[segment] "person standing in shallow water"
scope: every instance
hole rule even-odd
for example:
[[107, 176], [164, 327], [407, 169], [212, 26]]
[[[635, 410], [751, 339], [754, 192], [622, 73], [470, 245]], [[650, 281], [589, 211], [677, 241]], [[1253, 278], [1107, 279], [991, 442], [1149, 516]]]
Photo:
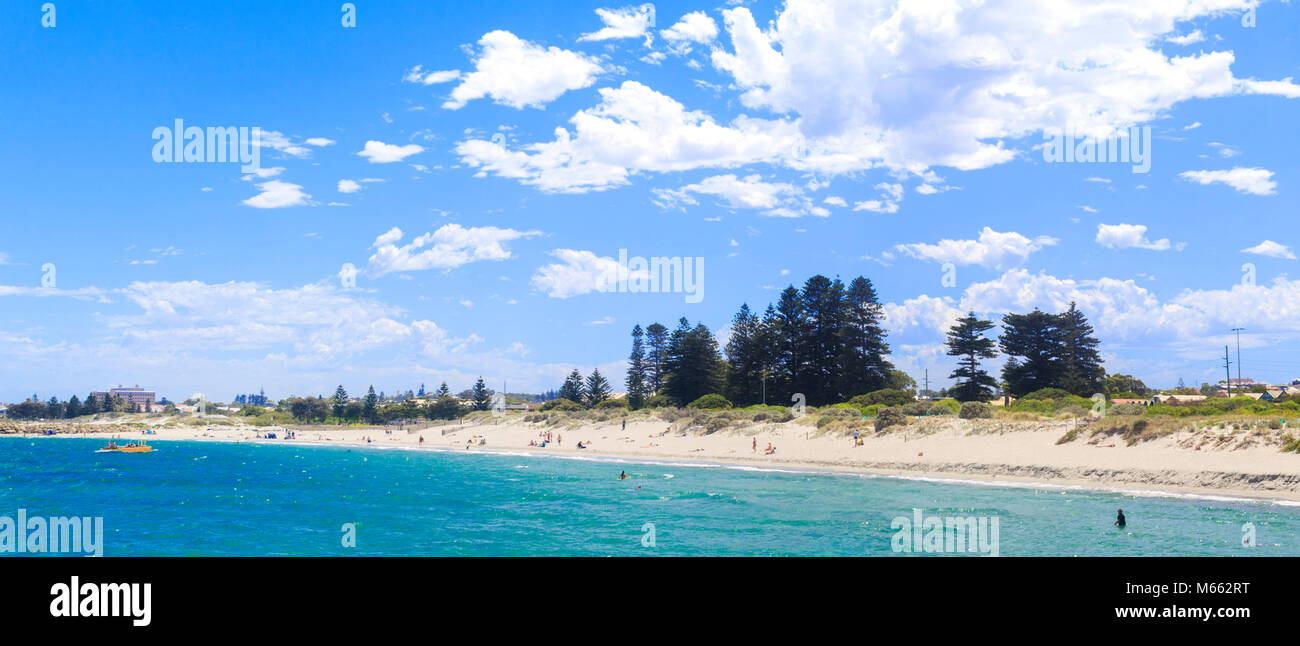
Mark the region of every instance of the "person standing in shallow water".
[[1126, 528], [1126, 520], [1122, 509], [1117, 509], [1117, 518], [1114, 525], [1120, 528]]

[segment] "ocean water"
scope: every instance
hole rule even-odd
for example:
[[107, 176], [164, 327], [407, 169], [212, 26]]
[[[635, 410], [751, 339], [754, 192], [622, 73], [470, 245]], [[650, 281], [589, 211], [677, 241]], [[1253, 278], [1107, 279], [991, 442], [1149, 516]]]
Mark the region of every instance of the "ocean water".
[[[0, 438], [0, 516], [16, 518], [18, 508], [33, 516], [103, 516], [106, 556], [919, 556], [895, 551], [900, 530], [890, 526], [895, 518], [914, 519], [914, 508], [926, 516], [997, 519], [997, 552], [1003, 556], [1300, 556], [1300, 506], [1233, 499], [1146, 495], [1053, 487], [994, 486], [950, 481], [657, 463], [424, 450], [156, 441], [154, 454], [100, 454], [97, 438]], [[1242, 547], [1243, 525], [1253, 524], [1257, 547]], [[1123, 508], [1130, 524], [1123, 531], [1112, 526], [1116, 508]], [[344, 547], [345, 524], [355, 527], [355, 547]]]

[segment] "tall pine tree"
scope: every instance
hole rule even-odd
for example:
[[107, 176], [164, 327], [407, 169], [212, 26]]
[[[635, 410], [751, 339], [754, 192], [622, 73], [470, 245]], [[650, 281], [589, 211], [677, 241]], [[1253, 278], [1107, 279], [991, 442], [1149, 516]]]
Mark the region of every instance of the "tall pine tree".
[[653, 323], [646, 328], [647, 364], [647, 385], [650, 393], [658, 394], [662, 389], [665, 375], [664, 362], [666, 357], [668, 342], [668, 331], [666, 327], [658, 323]]
[[627, 391], [627, 398], [629, 409], [636, 410], [642, 408], [645, 402], [647, 391], [647, 368], [643, 340], [644, 332], [638, 323], [632, 331], [633, 343], [631, 353], [629, 357], [625, 383]]
[[593, 369], [592, 373], [588, 376], [585, 385], [583, 394], [584, 398], [584, 403], [589, 407], [593, 408], [602, 402], [608, 399], [611, 391], [608, 381], [601, 375], [598, 369]]
[[949, 377], [958, 380], [956, 385], [948, 391], [950, 396], [961, 402], [991, 400], [996, 393], [997, 383], [988, 373], [980, 368], [980, 360], [996, 358], [995, 342], [983, 335], [995, 326], [994, 322], [979, 320], [972, 311], [966, 316], [958, 319], [947, 334], [947, 355], [958, 357], [958, 366]]
[[579, 370], [575, 368], [566, 379], [558, 392], [558, 397], [569, 400], [577, 404], [582, 405], [584, 398], [584, 380]]
[[889, 352], [889, 345], [885, 342], [884, 313], [873, 285], [869, 279], [857, 277], [850, 284], [845, 294], [845, 309], [841, 331], [842, 349], [837, 361], [837, 371], [840, 382], [839, 393], [841, 400], [885, 388], [893, 366], [886, 358]]
[[1106, 375], [1098, 349], [1099, 340], [1092, 336], [1093, 329], [1075, 303], [1071, 302], [1068, 310], [1058, 316], [1058, 329], [1062, 370], [1059, 387], [1079, 396], [1086, 397], [1103, 392], [1103, 381]]

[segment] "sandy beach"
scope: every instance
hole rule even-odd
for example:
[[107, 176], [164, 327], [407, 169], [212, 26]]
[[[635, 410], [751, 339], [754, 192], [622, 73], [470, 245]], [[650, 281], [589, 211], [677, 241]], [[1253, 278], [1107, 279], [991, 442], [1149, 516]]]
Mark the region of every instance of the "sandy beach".
[[[414, 429], [352, 428], [298, 429], [296, 439], [285, 439], [284, 429], [241, 426], [200, 427], [156, 425], [154, 435], [142, 436], [137, 430], [96, 435], [104, 438], [244, 442], [275, 442], [488, 452], [516, 451], [539, 455], [580, 456], [649, 461], [670, 460], [775, 468], [834, 470], [917, 477], [932, 477], [1026, 485], [1071, 486], [1149, 494], [1156, 492], [1252, 498], [1300, 502], [1300, 455], [1280, 452], [1274, 443], [1248, 441], [1244, 434], [1187, 431], [1132, 446], [1107, 438], [1056, 443], [1073, 426], [1071, 421], [1009, 422], [946, 419], [911, 427], [906, 431], [866, 435], [859, 447], [847, 435], [819, 434], [816, 428], [798, 423], [754, 423], [747, 427], [708, 434], [688, 433], [664, 421], [629, 420], [625, 429], [619, 420], [566, 428], [525, 423], [518, 416], [476, 423], [468, 420]], [[267, 432], [276, 433], [277, 439], [265, 438]]]

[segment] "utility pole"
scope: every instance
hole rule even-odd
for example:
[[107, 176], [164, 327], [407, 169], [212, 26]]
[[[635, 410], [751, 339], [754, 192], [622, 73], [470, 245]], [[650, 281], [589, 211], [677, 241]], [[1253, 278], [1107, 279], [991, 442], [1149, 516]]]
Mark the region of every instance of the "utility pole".
[[925, 371], [925, 392], [927, 400], [930, 396], [930, 390], [928, 384], [928, 367]]
[[1237, 363], [1238, 369], [1238, 390], [1240, 390], [1242, 386], [1241, 375], [1241, 366], [1240, 343], [1240, 332], [1246, 328], [1233, 328], [1232, 330], [1236, 333], [1237, 341], [1237, 353], [1238, 359]]
[[1230, 363], [1229, 361], [1228, 346], [1225, 344], [1225, 371], [1227, 379], [1228, 393], [1229, 400], [1232, 396], [1231, 372], [1229, 367]]

